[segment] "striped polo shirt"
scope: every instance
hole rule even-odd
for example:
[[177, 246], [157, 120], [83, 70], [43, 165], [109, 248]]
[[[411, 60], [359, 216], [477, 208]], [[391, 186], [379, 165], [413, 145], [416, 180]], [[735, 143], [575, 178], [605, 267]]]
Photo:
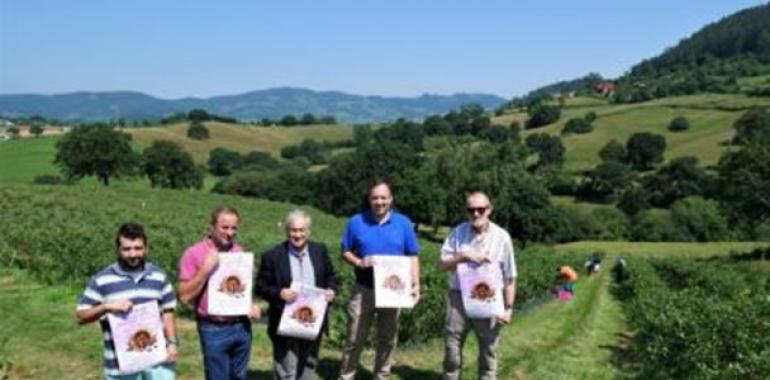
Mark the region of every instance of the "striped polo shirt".
[[[121, 269], [117, 262], [104, 268], [90, 279], [84, 292], [78, 301], [77, 310], [86, 310], [101, 304], [128, 299], [134, 304], [157, 301], [160, 310], [174, 310], [176, 306], [176, 296], [166, 273], [160, 268], [149, 263], [145, 263], [145, 269], [141, 274], [133, 276]], [[100, 319], [104, 342], [104, 366], [105, 374], [113, 376], [119, 374], [118, 365], [108, 321], [106, 315]]]

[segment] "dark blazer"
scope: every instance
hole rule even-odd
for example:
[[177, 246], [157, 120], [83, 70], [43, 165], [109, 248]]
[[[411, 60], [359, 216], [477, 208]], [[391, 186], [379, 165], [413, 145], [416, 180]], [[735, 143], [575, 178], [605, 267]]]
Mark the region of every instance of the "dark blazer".
[[[289, 259], [289, 242], [285, 241], [266, 252], [262, 256], [260, 267], [255, 281], [254, 292], [269, 303], [268, 316], [268, 334], [274, 339], [285, 303], [280, 297], [281, 289], [290, 287], [292, 280]], [[335, 273], [325, 245], [313, 242], [308, 242], [308, 255], [313, 265], [316, 287], [337, 291], [337, 282]], [[328, 308], [327, 313], [322, 332], [326, 329], [328, 322]]]

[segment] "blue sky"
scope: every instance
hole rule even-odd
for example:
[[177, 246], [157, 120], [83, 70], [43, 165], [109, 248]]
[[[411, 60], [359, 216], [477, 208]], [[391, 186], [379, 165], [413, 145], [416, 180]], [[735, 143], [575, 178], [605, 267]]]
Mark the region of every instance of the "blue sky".
[[764, 2], [739, 0], [665, 1], [570, 0], [550, 1], [366, 1], [317, 0], [309, 1], [230, 0], [226, 1], [90, 1], [0, 0], [0, 93], [59, 93], [75, 91], [136, 90], [163, 98], [224, 95], [280, 86], [303, 87], [318, 90], [337, 90], [364, 95], [413, 96], [428, 93], [484, 92], [510, 97], [549, 83], [577, 77], [593, 71], [609, 77], [617, 76], [642, 59], [654, 56], [711, 22], [742, 9]]

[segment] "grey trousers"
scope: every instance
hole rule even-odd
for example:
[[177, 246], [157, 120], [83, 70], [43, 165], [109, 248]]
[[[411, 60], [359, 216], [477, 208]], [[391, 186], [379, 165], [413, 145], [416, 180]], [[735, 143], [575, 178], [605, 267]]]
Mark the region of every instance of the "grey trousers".
[[343, 348], [339, 380], [354, 380], [363, 348], [372, 322], [376, 319], [376, 349], [374, 371], [375, 379], [380, 380], [389, 379], [391, 370], [391, 357], [395, 349], [397, 340], [399, 308], [375, 308], [374, 290], [357, 284], [347, 308], [348, 316], [347, 336]]
[[318, 355], [321, 337], [314, 341], [277, 336], [271, 337], [273, 344], [273, 360], [274, 358], [273, 371], [275, 380], [311, 380], [316, 378], [316, 369], [318, 362]]
[[500, 324], [494, 323], [492, 319], [474, 319], [466, 317], [460, 292], [449, 290], [445, 326], [445, 340], [444, 373], [443, 378], [447, 380], [456, 380], [461, 378], [462, 372], [462, 351], [468, 332], [472, 329], [477, 337], [479, 349], [478, 360], [478, 378], [482, 380], [495, 380], [497, 376], [497, 365], [496, 350], [499, 342]]

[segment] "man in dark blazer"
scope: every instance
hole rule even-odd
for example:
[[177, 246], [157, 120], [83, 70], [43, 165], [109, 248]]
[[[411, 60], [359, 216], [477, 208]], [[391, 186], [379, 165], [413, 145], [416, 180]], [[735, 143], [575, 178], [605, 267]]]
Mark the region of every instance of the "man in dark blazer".
[[[273, 344], [274, 372], [274, 379], [314, 379], [318, 358], [318, 354], [322, 333], [313, 341], [281, 336], [276, 333], [285, 304], [294, 301], [297, 297], [297, 291], [291, 289], [291, 282], [298, 282], [326, 290], [329, 303], [333, 300], [337, 290], [336, 275], [325, 245], [309, 241], [311, 222], [310, 216], [300, 210], [293, 210], [287, 216], [285, 222], [287, 240], [264, 253], [255, 283], [255, 292], [269, 303], [268, 316], [268, 334]], [[326, 329], [328, 323], [326, 315], [322, 332]]]

